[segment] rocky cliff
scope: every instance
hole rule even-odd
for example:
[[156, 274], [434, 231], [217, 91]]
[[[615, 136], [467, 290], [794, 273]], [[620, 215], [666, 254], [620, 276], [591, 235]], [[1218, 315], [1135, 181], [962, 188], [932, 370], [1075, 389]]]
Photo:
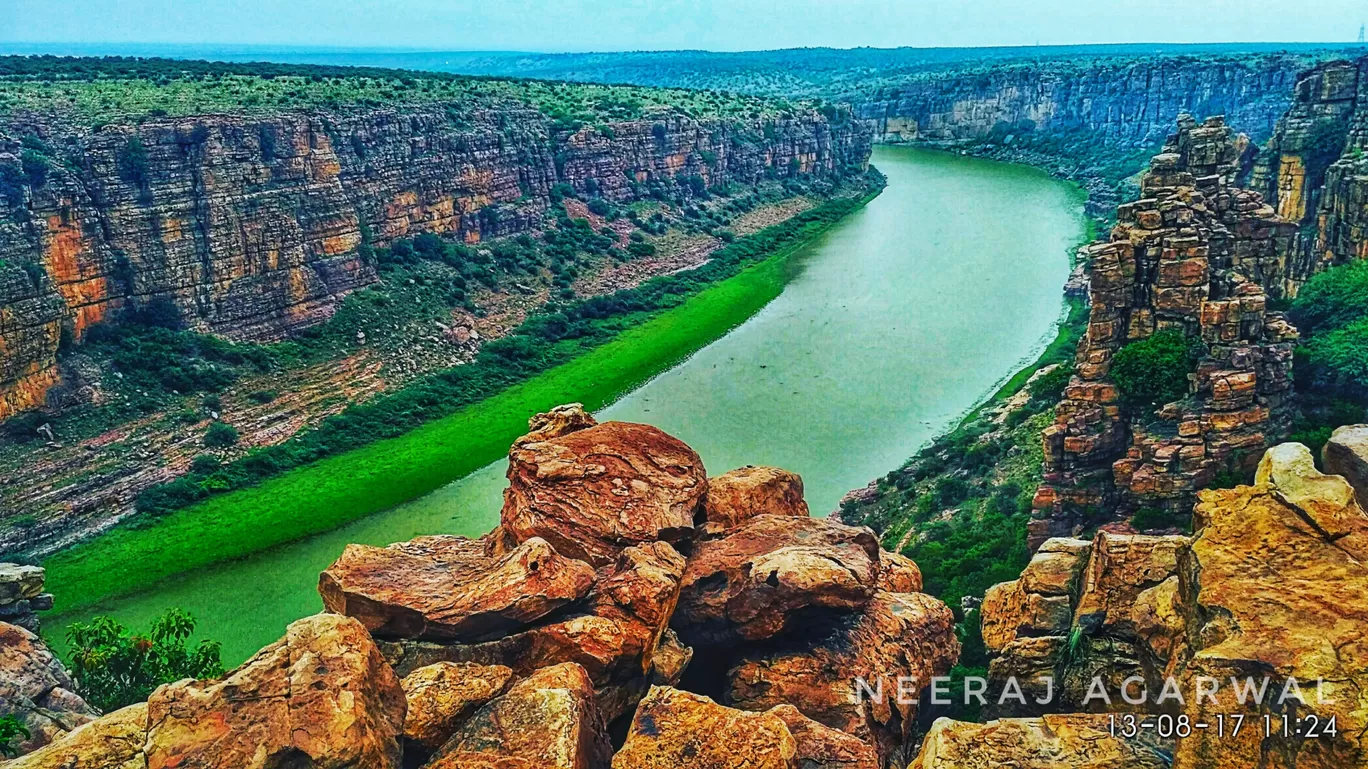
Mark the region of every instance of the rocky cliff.
[[[984, 639], [993, 655], [989, 687], [1014, 677], [1035, 695], [1051, 680], [1057, 694], [1048, 705], [996, 704], [1002, 716], [1033, 717], [1042, 713], [1136, 713], [1141, 719], [1162, 714], [1185, 723], [1208, 725], [1165, 735], [1175, 769], [1267, 767], [1368, 767], [1368, 750], [1362, 741], [1365, 713], [1364, 678], [1368, 673], [1362, 628], [1368, 575], [1363, 566], [1368, 520], [1356, 497], [1363, 494], [1363, 426], [1339, 429], [1324, 452], [1325, 467], [1347, 475], [1324, 475], [1316, 469], [1310, 451], [1300, 444], [1280, 444], [1263, 455], [1254, 485], [1203, 493], [1195, 510], [1195, 536], [1145, 536], [1100, 532], [1093, 540], [1051, 539], [1043, 545], [1019, 580], [993, 587], [983, 603]], [[1108, 721], [1085, 715], [1045, 717], [1055, 732], [1093, 729], [1105, 741]], [[1018, 744], [994, 748], [993, 758], [1006, 761], [1047, 746], [1046, 738], [1035, 735]], [[984, 730], [981, 726], [938, 724], [939, 729], [965, 739]], [[1240, 697], [1236, 689], [1247, 680], [1266, 688], [1257, 696]], [[1233, 723], [1238, 716], [1248, 727], [1237, 732], [1216, 730], [1217, 722]], [[1088, 744], [1079, 740], [1069, 751], [1080, 766]], [[1107, 766], [1149, 766], [1137, 758]], [[1180, 696], [1162, 696], [1167, 683]], [[1118, 696], [1130, 678], [1128, 699]]]
[[376, 279], [364, 249], [405, 235], [433, 232], [472, 241], [528, 230], [538, 222], [557, 183], [613, 201], [631, 201], [658, 184], [698, 178], [706, 185], [749, 184], [769, 175], [835, 176], [866, 164], [871, 135], [846, 115], [809, 112], [749, 119], [696, 119], [677, 113], [569, 131], [529, 106], [472, 111], [431, 104], [400, 108], [287, 112], [258, 118], [211, 114], [89, 127], [57, 119], [13, 117], [0, 126], [0, 169], [9, 171], [0, 205], [0, 419], [40, 405], [60, 377], [57, 350], [122, 308], [142, 308], [159, 299], [171, 300], [192, 328], [237, 339], [276, 340], [328, 317], [345, 294]]
[[1249, 185], [1267, 198], [1283, 217], [1297, 222], [1304, 228], [1302, 259], [1318, 268], [1368, 256], [1368, 216], [1364, 213], [1368, 195], [1368, 164], [1363, 153], [1368, 147], [1368, 113], [1361, 106], [1368, 103], [1368, 58], [1355, 61], [1331, 61], [1308, 71], [1297, 82], [1294, 101], [1257, 161]]
[[886, 141], [982, 139], [997, 129], [1026, 139], [1030, 133], [1086, 132], [1096, 140], [1123, 147], [1148, 147], [1164, 140], [1178, 114], [1219, 115], [1256, 137], [1268, 137], [1286, 108], [1304, 59], [1288, 56], [1253, 56], [1244, 58], [1157, 57], [1146, 59], [1103, 59], [1092, 61], [1002, 65], [973, 71], [923, 75], [905, 84], [886, 86], [856, 102], [857, 116], [873, 122], [878, 136]]
[[[1286, 434], [1291, 418], [1291, 361], [1296, 332], [1279, 313], [1268, 311], [1269, 299], [1289, 296], [1308, 271], [1295, 257], [1296, 225], [1278, 216], [1256, 193], [1234, 187], [1243, 142], [1217, 117], [1200, 124], [1186, 116], [1141, 181], [1141, 198], [1118, 209], [1118, 223], [1107, 240], [1091, 246], [1090, 317], [1076, 356], [1074, 374], [1055, 413], [1055, 422], [1044, 431], [1044, 483], [1036, 494], [1030, 540], [1034, 546], [1053, 536], [1068, 536], [1099, 513], [1109, 517], [1143, 507], [1181, 511], [1189, 508], [1197, 490], [1208, 486], [1218, 472], [1242, 473], [1252, 468], [1263, 448]], [[1196, 349], [1181, 398], [1156, 405], [1128, 402], [1110, 369], [1121, 348], [1164, 331], [1177, 333]]]

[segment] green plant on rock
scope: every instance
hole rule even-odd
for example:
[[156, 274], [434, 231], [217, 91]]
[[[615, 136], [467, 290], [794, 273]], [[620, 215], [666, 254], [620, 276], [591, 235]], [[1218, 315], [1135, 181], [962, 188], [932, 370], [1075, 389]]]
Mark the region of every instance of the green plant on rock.
[[203, 639], [192, 647], [189, 642], [196, 626], [194, 619], [182, 609], [171, 609], [155, 621], [147, 635], [133, 633], [111, 617], [99, 616], [86, 623], [72, 623], [65, 635], [70, 645], [69, 667], [80, 694], [91, 704], [105, 713], [145, 700], [160, 685], [187, 678], [215, 678], [223, 674], [219, 643]]
[[1164, 330], [1122, 347], [1112, 359], [1111, 374], [1128, 406], [1138, 409], [1150, 409], [1182, 398], [1188, 393], [1188, 376], [1194, 369], [1200, 354], [1200, 347], [1178, 330]]
[[214, 448], [225, 448], [235, 445], [239, 439], [239, 433], [233, 426], [223, 422], [213, 422], [206, 431], [203, 441], [206, 446]]
[[33, 736], [17, 716], [10, 714], [0, 717], [0, 758], [12, 758], [18, 756], [18, 743], [28, 739]]

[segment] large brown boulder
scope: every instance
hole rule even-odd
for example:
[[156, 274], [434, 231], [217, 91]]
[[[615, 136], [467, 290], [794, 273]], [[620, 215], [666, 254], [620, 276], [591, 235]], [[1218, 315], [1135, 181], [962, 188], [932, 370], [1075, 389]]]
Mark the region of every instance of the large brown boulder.
[[774, 467], [746, 466], [710, 479], [703, 506], [705, 518], [704, 530], [711, 534], [719, 533], [736, 526], [758, 515], [764, 514], [803, 517], [809, 517], [809, 509], [804, 499], [802, 478], [795, 473]]
[[612, 563], [622, 548], [659, 540], [679, 542], [692, 536], [694, 519], [708, 485], [702, 461], [689, 446], [655, 428], [642, 424], [608, 422], [544, 440], [517, 443], [509, 453], [508, 487], [505, 492], [501, 529], [517, 543], [539, 536], [552, 544], [560, 553], [601, 566]]
[[515, 684], [505, 693], [484, 706], [456, 731], [428, 765], [428, 769], [469, 769], [473, 767], [526, 767], [530, 769], [607, 769], [611, 751], [603, 721], [595, 705], [593, 685], [584, 669], [572, 662], [542, 669]]
[[667, 687], [653, 687], [638, 707], [625, 743], [613, 760], [613, 769], [768, 769], [796, 769], [797, 743], [783, 719], [773, 713], [753, 713], [721, 706], [709, 698]]
[[312, 769], [399, 769], [401, 752], [399, 740], [405, 717], [405, 698], [400, 683], [361, 624], [353, 619], [324, 613], [292, 623], [283, 639], [265, 648], [220, 681], [185, 680], [158, 688], [147, 702], [128, 707], [80, 727], [38, 751], [7, 765], [28, 769], [239, 769], [243, 767], [308, 767]]
[[539, 413], [529, 419], [528, 427], [529, 432], [515, 441], [515, 446], [547, 440], [563, 436], [573, 432], [595, 426], [598, 424], [592, 415], [586, 412], [580, 402], [556, 406], [548, 412]]
[[[1295, 443], [1270, 450], [1258, 486], [1203, 492], [1193, 518], [1199, 530], [1191, 545], [1191, 572], [1201, 577], [1193, 583], [1193, 622], [1200, 623], [1192, 634], [1202, 645], [1179, 669], [1189, 692], [1196, 678], [1271, 680], [1263, 707], [1239, 703], [1231, 686], [1223, 686], [1214, 703], [1202, 698], [1188, 698], [1186, 714], [1197, 721], [1240, 713], [1260, 727], [1235, 737], [1197, 731], [1179, 742], [1174, 765], [1183, 769], [1324, 769], [1368, 766], [1368, 674], [1368, 562], [1354, 553], [1368, 535], [1368, 519], [1337, 476], [1323, 476], [1304, 460], [1310, 452]], [[1302, 686], [1297, 716], [1316, 716], [1322, 724], [1334, 718], [1339, 736], [1324, 735], [1313, 739], [1280, 738], [1282, 709], [1274, 704], [1292, 678]], [[1275, 735], [1264, 739], [1261, 722], [1265, 714], [1273, 719]]]
[[503, 556], [494, 555], [488, 541], [451, 536], [428, 536], [382, 548], [352, 544], [320, 577], [319, 590], [328, 611], [357, 618], [377, 637], [459, 641], [478, 641], [512, 632], [589, 593], [596, 576], [588, 564], [559, 554], [546, 541], [533, 537]]
[[220, 681], [183, 681], [157, 689], [147, 704], [149, 727], [145, 749], [147, 769], [233, 769], [250, 766], [284, 766], [386, 769], [400, 765], [400, 744], [406, 708], [403, 689], [362, 625], [352, 618], [323, 613], [291, 623], [283, 640], [265, 648]]
[[1041, 718], [1006, 719], [980, 724], [938, 719], [927, 734], [919, 754], [907, 769], [1114, 769], [1165, 769], [1170, 765], [1162, 758], [1163, 753], [1143, 739], [1129, 740], [1111, 735], [1106, 715], [1047, 715]]
[[459, 725], [483, 705], [501, 693], [512, 677], [512, 670], [506, 667], [451, 663], [439, 663], [413, 671], [401, 681], [407, 704], [404, 737], [430, 751], [440, 748], [451, 736]]
[[794, 738], [796, 747], [795, 759], [798, 769], [881, 769], [878, 754], [872, 746], [843, 732], [830, 728], [804, 716], [799, 710], [791, 705], [780, 705], [767, 712], [782, 719]]
[[585, 667], [599, 691], [600, 709], [609, 721], [625, 713], [645, 691], [654, 666], [655, 653], [662, 641], [675, 605], [685, 561], [668, 543], [658, 542], [622, 550], [614, 564], [601, 568], [595, 588], [581, 603], [583, 610], [489, 642], [465, 644], [442, 644], [423, 642], [381, 643], [395, 668], [405, 675], [421, 667], [441, 661], [507, 666], [522, 677], [538, 669], [570, 661]]
[[754, 641], [774, 637], [803, 620], [814, 609], [852, 611], [864, 605], [873, 594], [879, 575], [879, 546], [871, 531], [826, 520], [762, 514], [727, 532], [722, 538], [697, 542], [684, 573], [678, 609], [671, 624], [687, 644], [728, 644], [739, 640]]
[[74, 692], [75, 686], [61, 664], [39, 637], [21, 627], [0, 622], [0, 716], [14, 715], [30, 733], [30, 737], [15, 745], [20, 752], [29, 752], [49, 743], [76, 728], [95, 719], [100, 714]]
[[923, 579], [918, 565], [911, 559], [900, 554], [882, 550], [879, 555], [880, 570], [877, 582], [877, 588], [888, 592], [899, 593], [921, 592], [923, 587]]
[[748, 653], [729, 672], [725, 702], [749, 710], [764, 710], [790, 703], [810, 718], [874, 745], [885, 762], [900, 760], [911, 734], [918, 704], [913, 697], [899, 698], [900, 683], [911, 682], [912, 691], [930, 686], [932, 677], [946, 675], [959, 656], [960, 646], [954, 632], [954, 618], [945, 603], [924, 594], [877, 593], [862, 611], [788, 636], [767, 650]]

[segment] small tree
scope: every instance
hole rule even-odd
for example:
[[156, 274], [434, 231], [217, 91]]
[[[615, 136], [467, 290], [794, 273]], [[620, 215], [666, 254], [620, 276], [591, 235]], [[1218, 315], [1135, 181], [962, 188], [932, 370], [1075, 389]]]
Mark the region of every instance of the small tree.
[[215, 422], [207, 429], [204, 439], [204, 444], [209, 447], [218, 448], [226, 448], [236, 444], [239, 439], [239, 433], [233, 426], [223, 422]]
[[87, 623], [74, 623], [68, 628], [66, 636], [71, 647], [69, 667], [80, 693], [93, 706], [107, 712], [146, 700], [155, 688], [163, 684], [187, 678], [215, 678], [223, 674], [219, 643], [202, 639], [193, 649], [187, 646], [195, 628], [195, 620], [183, 610], [172, 608], [154, 622], [148, 635], [131, 633], [111, 617], [99, 616]]
[[31, 733], [15, 715], [6, 715], [0, 718], [0, 758], [12, 758], [18, 755], [18, 743], [30, 739]]
[[1192, 371], [1199, 356], [1197, 348], [1179, 330], [1158, 331], [1145, 339], [1128, 344], [1117, 352], [1111, 365], [1111, 374], [1127, 404], [1138, 409], [1152, 408], [1184, 397], [1188, 391], [1188, 374]]

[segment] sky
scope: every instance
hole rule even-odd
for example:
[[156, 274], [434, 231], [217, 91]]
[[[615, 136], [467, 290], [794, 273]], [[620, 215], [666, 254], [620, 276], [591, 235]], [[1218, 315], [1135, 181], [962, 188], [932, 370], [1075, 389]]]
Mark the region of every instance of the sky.
[[0, 43], [130, 44], [135, 43], [403, 48], [433, 50], [606, 51], [696, 48], [725, 51], [811, 46], [936, 47], [1145, 42], [1353, 42], [1368, 16], [1368, 3], [1341, 0], [945, 0], [475, 0], [0, 0]]

